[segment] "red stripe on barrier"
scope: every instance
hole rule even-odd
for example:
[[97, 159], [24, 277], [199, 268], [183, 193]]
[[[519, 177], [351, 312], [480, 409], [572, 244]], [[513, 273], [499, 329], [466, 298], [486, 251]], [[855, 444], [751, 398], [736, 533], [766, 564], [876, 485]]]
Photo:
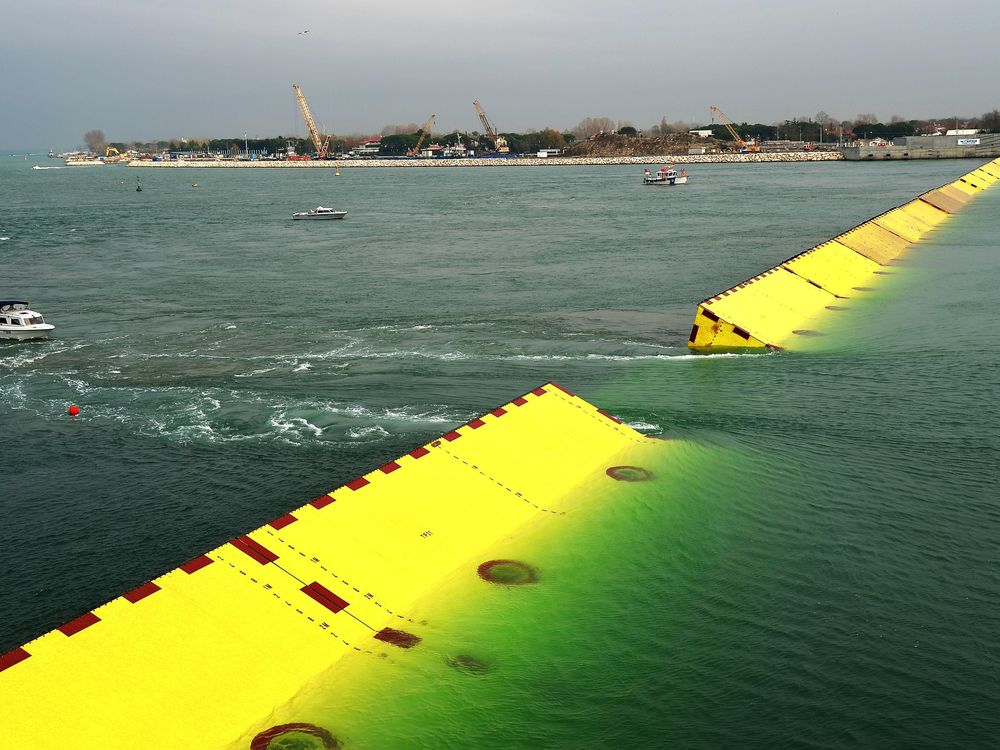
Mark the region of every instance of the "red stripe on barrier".
[[230, 541], [230, 544], [246, 554], [253, 559], [263, 565], [270, 563], [278, 559], [278, 556], [248, 536], [244, 535]]
[[21, 662], [30, 657], [30, 653], [20, 647], [18, 647], [0, 655], [0, 672], [1, 672]]
[[320, 509], [334, 502], [334, 498], [327, 494], [316, 499], [310, 502], [310, 505], [317, 509]]
[[575, 394], [557, 383], [553, 382], [551, 384], [558, 389], [563, 392], [570, 396], [575, 397]]
[[505, 409], [501, 408], [497, 408], [492, 411], [491, 414], [497, 417], [500, 417], [507, 413]]
[[601, 410], [598, 410], [598, 413], [612, 421], [618, 424], [622, 424], [621, 420], [620, 420], [613, 416]]
[[348, 483], [346, 486], [353, 491], [356, 491], [371, 483], [363, 477], [360, 477]]
[[531, 393], [537, 396], [540, 396], [545, 394], [546, 392], [542, 386], [531, 391]]
[[201, 569], [214, 562], [214, 560], [206, 555], [203, 555], [180, 566], [180, 569], [189, 574], [192, 574]]
[[349, 606], [348, 602], [327, 589], [316, 581], [301, 588], [301, 591], [306, 594], [326, 608], [335, 613], [339, 612]]
[[478, 418], [468, 423], [468, 426], [473, 429], [477, 429], [481, 427], [486, 423], [481, 419]]
[[458, 431], [453, 431], [444, 435], [443, 437], [450, 442], [458, 439], [463, 436]]
[[71, 636], [83, 630], [100, 621], [100, 618], [96, 616], [93, 612], [88, 612], [70, 621], [57, 629], [67, 636]]
[[380, 471], [385, 474], [388, 474], [401, 468], [399, 464], [395, 462], [390, 462], [380, 467]]
[[512, 403], [517, 406], [522, 406], [528, 402], [524, 399], [525, 398], [520, 397], [513, 399]]
[[297, 521], [297, 517], [296, 517], [290, 513], [273, 520], [269, 524], [274, 530], [280, 530]]
[[122, 595], [126, 600], [133, 604], [162, 589], [159, 586], [153, 582], [148, 582]]
[[429, 454], [429, 450], [423, 447], [419, 447], [408, 454], [408, 455], [415, 459], [418, 459], [424, 456]]

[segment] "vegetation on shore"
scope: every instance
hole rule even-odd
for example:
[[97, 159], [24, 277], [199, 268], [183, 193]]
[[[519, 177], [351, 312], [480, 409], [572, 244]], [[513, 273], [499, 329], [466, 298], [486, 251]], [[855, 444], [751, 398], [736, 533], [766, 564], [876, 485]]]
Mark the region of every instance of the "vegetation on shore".
[[[600, 145], [611, 149], [605, 153], [617, 155], [636, 153], [683, 153], [690, 144], [725, 150], [733, 148], [732, 136], [721, 123], [669, 122], [664, 116], [661, 121], [643, 131], [630, 122], [603, 117], [586, 117], [571, 130], [564, 132], [551, 128], [535, 131], [502, 133], [512, 153], [533, 153], [543, 149], [568, 149], [570, 155], [599, 155]], [[978, 117], [964, 118], [958, 116], [908, 120], [894, 116], [885, 124], [872, 113], [860, 114], [851, 119], [840, 120], [822, 111], [811, 117], [802, 116], [776, 123], [739, 123], [735, 128], [745, 139], [823, 142], [881, 138], [888, 140], [902, 136], [928, 134], [959, 128], [979, 129], [985, 132], [1000, 132], [1000, 110], [995, 109]], [[84, 140], [90, 152], [103, 154], [108, 146], [121, 150], [132, 149], [142, 152], [207, 152], [236, 155], [287, 153], [290, 148], [300, 154], [313, 153], [311, 140], [294, 135], [246, 138], [177, 138], [146, 142], [107, 141], [102, 130], [92, 130], [85, 133]], [[423, 132], [418, 124], [388, 125], [381, 130], [380, 156], [403, 156], [417, 144]], [[477, 131], [432, 134], [425, 142], [464, 146], [481, 154], [493, 149], [488, 137]], [[330, 152], [339, 155], [376, 136], [356, 134], [332, 136]], [[710, 130], [712, 138], [706, 139], [689, 135], [689, 130]], [[628, 143], [619, 138], [637, 139]]]

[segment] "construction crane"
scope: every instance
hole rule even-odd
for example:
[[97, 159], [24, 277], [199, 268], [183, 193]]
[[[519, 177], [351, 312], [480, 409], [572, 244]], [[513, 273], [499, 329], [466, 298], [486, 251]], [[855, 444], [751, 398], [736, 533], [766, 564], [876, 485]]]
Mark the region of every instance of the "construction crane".
[[502, 136], [498, 134], [495, 128], [490, 122], [478, 99], [472, 103], [480, 119], [488, 138], [493, 142], [496, 152], [501, 153], [509, 153], [509, 148], [506, 139]]
[[432, 127], [437, 115], [432, 113], [424, 124], [419, 138], [415, 146], [407, 152], [407, 156], [414, 157], [419, 155], [421, 147], [430, 135]]
[[719, 119], [720, 123], [724, 126], [741, 150], [745, 151], [756, 152], [760, 152], [760, 146], [755, 142], [749, 144], [743, 140], [736, 130], [732, 121], [715, 105], [711, 105], [710, 109], [715, 117]]
[[330, 143], [330, 136], [322, 137], [317, 128], [305, 98], [298, 84], [293, 83], [292, 86], [299, 106], [310, 134], [311, 139], [316, 150], [316, 159], [325, 159], [327, 155]]

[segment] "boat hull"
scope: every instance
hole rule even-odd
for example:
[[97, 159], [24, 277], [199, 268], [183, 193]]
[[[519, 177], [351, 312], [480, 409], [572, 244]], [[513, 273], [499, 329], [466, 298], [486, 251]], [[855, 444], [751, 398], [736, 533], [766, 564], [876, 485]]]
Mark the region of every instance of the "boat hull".
[[643, 184], [650, 185], [673, 186], [686, 184], [688, 180], [688, 176], [681, 176], [674, 178], [645, 180]]
[[44, 339], [48, 338], [55, 326], [48, 324], [34, 326], [13, 328], [9, 326], [0, 326], [0, 340], [21, 340]]
[[347, 212], [338, 212], [327, 214], [315, 214], [311, 215], [307, 214], [293, 214], [292, 219], [297, 221], [302, 220], [337, 220], [342, 219], [346, 216]]

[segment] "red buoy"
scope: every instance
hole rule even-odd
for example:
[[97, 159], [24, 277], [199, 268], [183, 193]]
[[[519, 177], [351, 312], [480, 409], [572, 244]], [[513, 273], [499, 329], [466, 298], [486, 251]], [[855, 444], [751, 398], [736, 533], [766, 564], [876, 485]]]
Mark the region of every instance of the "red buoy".
[[78, 406], [74, 404], [71, 404], [68, 409], [68, 414], [72, 416], [76, 416], [81, 412]]

